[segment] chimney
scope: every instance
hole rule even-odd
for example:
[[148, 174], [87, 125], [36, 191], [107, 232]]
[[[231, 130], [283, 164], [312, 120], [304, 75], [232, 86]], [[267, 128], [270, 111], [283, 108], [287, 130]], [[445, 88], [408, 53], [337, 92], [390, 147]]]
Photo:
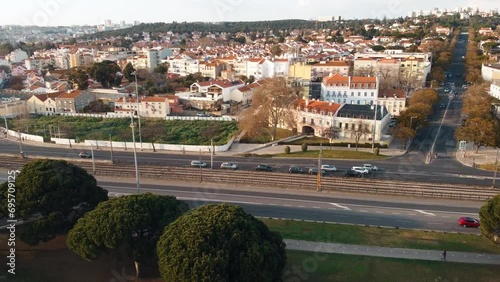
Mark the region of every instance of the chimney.
[[332, 106], [332, 102], [329, 102], [329, 106]]
[[306, 106], [309, 106], [309, 100], [310, 99], [306, 98], [305, 103]]

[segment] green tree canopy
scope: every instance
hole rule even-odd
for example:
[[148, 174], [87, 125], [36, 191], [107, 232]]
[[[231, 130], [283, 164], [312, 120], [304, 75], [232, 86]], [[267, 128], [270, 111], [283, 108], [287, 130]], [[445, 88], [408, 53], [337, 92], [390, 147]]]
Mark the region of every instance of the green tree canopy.
[[99, 204], [96, 209], [88, 213], [76, 223], [73, 229], [68, 233], [67, 242], [69, 249], [87, 260], [94, 260], [107, 251], [112, 250], [116, 255], [123, 251], [135, 261], [138, 277], [140, 273], [139, 264], [149, 258], [155, 257], [155, 250], [158, 239], [166, 226], [188, 210], [187, 204], [171, 196], [163, 196], [148, 193], [136, 195], [122, 196]]
[[480, 224], [481, 233], [488, 238], [500, 244], [500, 194], [490, 199], [484, 206], [482, 206], [479, 213], [480, 217], [481, 225]]
[[[98, 186], [96, 180], [83, 169], [65, 161], [53, 160], [39, 160], [25, 165], [21, 171], [15, 182], [16, 190], [16, 214], [21, 218], [31, 218], [38, 214], [38, 219], [23, 224], [19, 230], [21, 240], [29, 244], [35, 245], [43, 241], [47, 241], [58, 235], [65, 234], [87, 211], [91, 210], [101, 202], [108, 199], [106, 190]], [[3, 183], [0, 187], [0, 213], [4, 216], [8, 215], [7, 204], [7, 183]]]
[[85, 69], [78, 67], [77, 68], [73, 68], [69, 70], [68, 77], [68, 81], [71, 86], [80, 90], [84, 90], [88, 88], [88, 75]]
[[130, 82], [134, 82], [135, 80], [135, 76], [132, 74], [135, 70], [132, 64], [130, 62], [126, 64], [122, 72], [125, 78]]
[[113, 86], [119, 86], [121, 82], [121, 76], [117, 74], [121, 71], [119, 66], [114, 62], [106, 60], [99, 63], [94, 63], [92, 67], [90, 68], [89, 72], [93, 79], [101, 83], [104, 88], [110, 88]]
[[269, 231], [263, 223], [252, 216], [244, 212], [242, 208], [227, 204], [210, 204], [191, 211], [180, 217], [166, 228], [158, 243], [158, 249], [159, 267], [161, 275], [165, 281], [189, 282], [194, 281], [238, 281], [242, 282], [267, 281], [282, 281], [283, 271], [286, 262], [285, 251], [285, 245], [280, 235]]

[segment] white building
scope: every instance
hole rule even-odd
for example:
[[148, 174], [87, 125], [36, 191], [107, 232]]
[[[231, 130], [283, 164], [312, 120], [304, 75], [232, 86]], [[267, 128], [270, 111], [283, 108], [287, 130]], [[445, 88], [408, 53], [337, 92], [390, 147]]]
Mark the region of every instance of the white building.
[[196, 93], [203, 94], [207, 98], [213, 101], [216, 101], [222, 99], [224, 102], [231, 101], [231, 92], [245, 85], [243, 81], [237, 80], [239, 81], [219, 80], [212, 80], [208, 81], [193, 83], [190, 87], [190, 93]]
[[491, 83], [490, 88], [490, 95], [495, 98], [500, 100], [500, 80], [495, 80]]
[[193, 74], [199, 71], [199, 60], [193, 55], [181, 54], [174, 57], [165, 60], [162, 62], [167, 62], [169, 65], [169, 73], [173, 73], [182, 76], [186, 76], [190, 74]]
[[500, 64], [483, 64], [482, 66], [481, 73], [484, 80], [487, 81], [491, 82], [491, 81], [500, 79]]
[[139, 114], [141, 117], [150, 118], [164, 118], [170, 114], [170, 106], [168, 97], [143, 97], [139, 99], [139, 104], [136, 98], [125, 98], [123, 97], [118, 99], [115, 103], [115, 112], [125, 112], [130, 113], [131, 111], [135, 115]]
[[36, 95], [32, 95], [26, 102], [28, 113], [32, 114], [41, 115], [53, 115], [57, 113], [56, 98], [65, 92], [58, 92], [56, 93], [42, 94]]
[[331, 102], [343, 104], [371, 105], [377, 100], [379, 87], [378, 77], [359, 77], [343, 76], [339, 74], [334, 74], [324, 78], [321, 85], [321, 100]]
[[377, 101], [377, 105], [385, 107], [391, 116], [399, 116], [401, 111], [404, 111], [406, 108], [406, 95], [403, 89], [380, 89]]
[[18, 63], [22, 62], [27, 59], [28, 59], [28, 54], [24, 51], [20, 49], [17, 49], [13, 51], [8, 55], [7, 56], [8, 60], [12, 63]]

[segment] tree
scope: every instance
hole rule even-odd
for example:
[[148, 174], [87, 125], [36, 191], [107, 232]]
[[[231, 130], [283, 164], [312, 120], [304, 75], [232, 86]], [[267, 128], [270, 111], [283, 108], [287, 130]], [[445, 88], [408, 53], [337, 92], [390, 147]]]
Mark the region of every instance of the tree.
[[154, 72], [158, 73], [162, 75], [166, 74], [168, 71], [168, 63], [161, 63], [163, 64], [159, 64], [154, 70]]
[[[32, 245], [49, 240], [70, 230], [79, 218], [102, 202], [108, 200], [107, 191], [98, 186], [95, 178], [89, 174], [83, 169], [65, 161], [53, 160], [39, 160], [27, 164], [23, 167], [15, 182], [16, 190], [16, 213], [20, 218], [29, 219], [38, 218], [32, 221], [24, 223], [19, 230], [21, 240]], [[0, 212], [4, 217], [8, 214], [6, 197], [8, 184], [4, 183], [0, 188]]]
[[369, 130], [369, 125], [365, 123], [362, 121], [358, 121], [358, 123], [357, 124], [353, 124], [350, 131], [351, 132], [351, 136], [354, 138], [356, 146], [356, 151], [358, 151], [358, 145], [361, 138], [362, 137], [366, 135], [371, 133], [370, 128]]
[[172, 196], [164, 196], [148, 193], [118, 197], [98, 205], [96, 209], [86, 214], [69, 232], [67, 238], [67, 244], [69, 249], [87, 260], [93, 260], [110, 250], [117, 256], [124, 252], [134, 260], [136, 267], [136, 273], [139, 278], [141, 271], [141, 263], [146, 262], [148, 258], [155, 258], [155, 251], [157, 242], [165, 227], [175, 220], [188, 210], [188, 205]]
[[406, 149], [406, 144], [407, 146], [408, 141], [416, 136], [416, 132], [413, 128], [407, 127], [400, 123], [394, 128], [393, 133], [394, 137], [401, 141], [403, 144], [404, 149]]
[[89, 72], [92, 78], [101, 83], [104, 88], [110, 88], [113, 86], [119, 86], [121, 82], [121, 78], [120, 73], [121, 69], [116, 63], [111, 61], [106, 60], [99, 63], [94, 63]]
[[77, 68], [73, 68], [69, 70], [68, 77], [68, 81], [70, 85], [74, 88], [81, 90], [84, 90], [88, 88], [88, 75], [86, 71], [82, 68], [78, 67]]
[[495, 242], [500, 244], [500, 194], [488, 200], [488, 202], [483, 206], [481, 208], [479, 212], [480, 220], [481, 223], [480, 228], [482, 235]]
[[299, 97], [298, 92], [288, 86], [285, 78], [276, 77], [274, 78], [269, 78], [263, 81], [261, 86], [255, 92], [252, 97], [252, 106], [244, 113], [240, 123], [240, 127], [247, 132], [250, 137], [258, 136], [261, 130], [268, 130], [273, 140], [276, 140], [276, 134], [278, 125], [288, 126], [294, 128], [296, 125], [295, 113], [294, 108]]
[[376, 52], [380, 52], [385, 50], [385, 47], [384, 47], [380, 45], [374, 45], [373, 47], [372, 45], [372, 50]]
[[168, 135], [168, 131], [165, 124], [161, 120], [155, 121], [150, 120], [144, 124], [142, 128], [142, 132], [143, 138], [151, 141], [153, 147], [153, 151], [156, 152], [155, 145], [155, 143], [162, 139]]
[[455, 133], [455, 138], [457, 141], [464, 140], [470, 142], [474, 142], [476, 154], [481, 146], [495, 146], [495, 125], [492, 119], [484, 119], [477, 117], [472, 118], [468, 118], [465, 125], [457, 129]]
[[97, 100], [90, 102], [88, 105], [83, 108], [83, 112], [88, 113], [102, 113], [111, 112], [112, 110], [110, 106], [105, 104], [104, 103], [102, 100]]
[[245, 212], [240, 207], [227, 204], [209, 204], [188, 212], [166, 227], [164, 232], [159, 241], [157, 249], [161, 276], [166, 281], [188, 282], [197, 281], [282, 281], [284, 265], [286, 260], [285, 251], [285, 245], [280, 235], [271, 231], [260, 221]]
[[274, 44], [271, 48], [271, 54], [274, 56], [279, 57], [282, 53], [282, 51], [279, 45], [280, 44]]
[[130, 62], [126, 64], [122, 72], [124, 76], [130, 82], [134, 82], [135, 80], [135, 76], [131, 73], [134, 73], [135, 70], [132, 64]]

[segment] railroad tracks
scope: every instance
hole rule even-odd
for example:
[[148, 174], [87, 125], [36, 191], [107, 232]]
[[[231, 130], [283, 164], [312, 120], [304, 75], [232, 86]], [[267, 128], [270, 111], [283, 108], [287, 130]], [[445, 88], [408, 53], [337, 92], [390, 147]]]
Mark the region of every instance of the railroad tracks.
[[[316, 175], [300, 175], [285, 173], [245, 171], [226, 171], [205, 169], [156, 166], [148, 166], [142, 165], [139, 170], [140, 178], [156, 178], [194, 182], [224, 183], [251, 186], [284, 188], [289, 189], [302, 189], [314, 191], [318, 190], [329, 191], [349, 192], [416, 197], [425, 197], [483, 201], [487, 200], [498, 193], [492, 189], [481, 186], [442, 184], [419, 182], [410, 182], [369, 179], [360, 179], [337, 177], [323, 177], [319, 187]], [[95, 163], [95, 174], [105, 176], [130, 177], [135, 174], [134, 166], [130, 165], [103, 163]], [[13, 157], [3, 157], [0, 166], [5, 166], [11, 169], [19, 169], [23, 165], [35, 159], [24, 159]], [[81, 167], [92, 173], [93, 167], [90, 161], [75, 160], [71, 162]]]

